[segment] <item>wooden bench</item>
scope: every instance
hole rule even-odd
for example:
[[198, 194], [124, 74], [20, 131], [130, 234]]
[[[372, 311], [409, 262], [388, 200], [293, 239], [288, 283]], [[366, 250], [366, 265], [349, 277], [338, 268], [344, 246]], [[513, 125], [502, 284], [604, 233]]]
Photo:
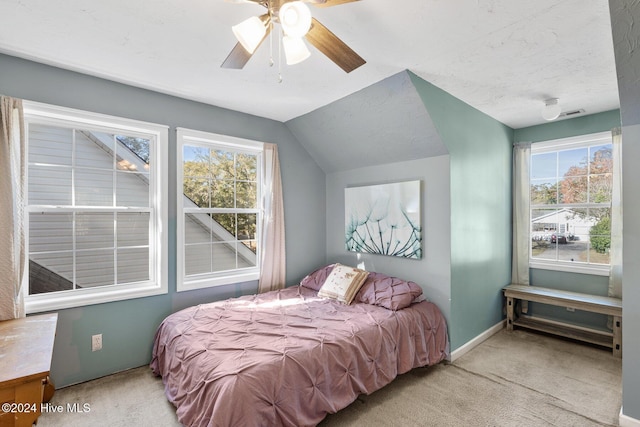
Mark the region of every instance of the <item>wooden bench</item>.
[[[514, 326], [545, 332], [606, 347], [611, 348], [614, 356], [622, 358], [622, 303], [621, 299], [560, 290], [534, 286], [512, 284], [503, 288], [506, 299], [507, 317], [507, 330], [513, 330]], [[529, 301], [613, 316], [613, 332], [608, 332], [550, 320], [523, 315], [514, 311], [515, 300]]]

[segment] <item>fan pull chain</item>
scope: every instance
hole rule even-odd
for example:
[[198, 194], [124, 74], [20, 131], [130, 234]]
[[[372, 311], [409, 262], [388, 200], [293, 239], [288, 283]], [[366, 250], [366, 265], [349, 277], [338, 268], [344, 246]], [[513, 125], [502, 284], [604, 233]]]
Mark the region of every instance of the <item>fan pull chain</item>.
[[271, 1], [267, 0], [266, 5], [268, 11], [269, 17], [269, 65], [271, 68], [274, 64], [273, 55], [273, 19], [271, 5]]
[[273, 68], [274, 63], [273, 54], [273, 23], [271, 19], [269, 23], [270, 28], [269, 35], [269, 44], [270, 46], [269, 51], [270, 49], [269, 58], [269, 66]]
[[282, 83], [283, 80], [282, 75], [282, 28], [283, 27], [279, 26], [279, 33], [278, 54], [278, 66], [279, 64], [278, 71], [278, 83]]

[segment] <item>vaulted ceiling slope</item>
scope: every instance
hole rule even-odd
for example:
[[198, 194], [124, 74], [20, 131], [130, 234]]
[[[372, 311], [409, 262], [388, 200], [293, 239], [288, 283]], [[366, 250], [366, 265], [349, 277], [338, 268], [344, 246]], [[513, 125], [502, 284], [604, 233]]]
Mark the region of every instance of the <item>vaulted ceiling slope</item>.
[[422, 101], [413, 84], [407, 71], [403, 71], [357, 92], [295, 119], [285, 122], [287, 126], [325, 173], [330, 173], [383, 164], [437, 156], [448, 153]]
[[[559, 97], [565, 110], [583, 109], [590, 114], [619, 108], [608, 1], [602, 0], [407, 0], [400, 2], [377, 0], [352, 1], [332, 7], [312, 8], [312, 14], [368, 62], [348, 75], [311, 45], [311, 58], [294, 66], [281, 65], [283, 81], [279, 83], [278, 37], [274, 37], [272, 50], [266, 41], [242, 70], [222, 69], [221, 65], [236, 42], [230, 27], [248, 18], [264, 13], [264, 8], [256, 3], [218, 0], [117, 0], [101, 1], [71, 0], [0, 0], [0, 52], [249, 114], [285, 122], [327, 105], [406, 69], [491, 117], [515, 129], [543, 123], [540, 111], [546, 98]], [[274, 67], [269, 66], [270, 50], [275, 61]]]

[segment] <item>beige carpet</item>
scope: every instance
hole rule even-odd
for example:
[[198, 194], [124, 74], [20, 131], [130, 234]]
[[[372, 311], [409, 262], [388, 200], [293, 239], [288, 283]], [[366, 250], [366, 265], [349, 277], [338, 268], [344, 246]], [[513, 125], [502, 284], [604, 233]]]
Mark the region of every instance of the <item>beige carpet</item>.
[[[610, 351], [523, 331], [507, 332], [503, 330], [453, 363], [417, 369], [399, 377], [390, 385], [368, 396], [362, 396], [353, 404], [336, 414], [330, 415], [319, 425], [324, 427], [347, 426], [582, 426], [616, 425], [621, 405], [621, 361], [613, 357]], [[178, 426], [174, 408], [165, 398], [161, 380], [153, 376], [146, 366], [82, 384], [58, 390], [50, 404], [64, 406], [62, 413], [43, 413], [37, 427], [61, 426]], [[82, 407], [87, 403], [89, 412], [67, 412], [67, 405]]]

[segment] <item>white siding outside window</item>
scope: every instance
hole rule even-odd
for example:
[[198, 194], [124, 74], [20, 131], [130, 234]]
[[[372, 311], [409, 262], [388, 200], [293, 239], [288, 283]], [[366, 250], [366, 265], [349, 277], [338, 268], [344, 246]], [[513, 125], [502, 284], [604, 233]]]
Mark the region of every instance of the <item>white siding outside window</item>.
[[181, 291], [255, 280], [259, 279], [260, 225], [262, 210], [262, 160], [263, 144], [259, 142], [179, 128], [177, 132], [177, 267], [178, 277], [177, 290]]
[[166, 126], [35, 103], [25, 102], [25, 116], [27, 139], [27, 159], [29, 279], [26, 307], [29, 313], [167, 293], [167, 235], [166, 176], [168, 130]]

